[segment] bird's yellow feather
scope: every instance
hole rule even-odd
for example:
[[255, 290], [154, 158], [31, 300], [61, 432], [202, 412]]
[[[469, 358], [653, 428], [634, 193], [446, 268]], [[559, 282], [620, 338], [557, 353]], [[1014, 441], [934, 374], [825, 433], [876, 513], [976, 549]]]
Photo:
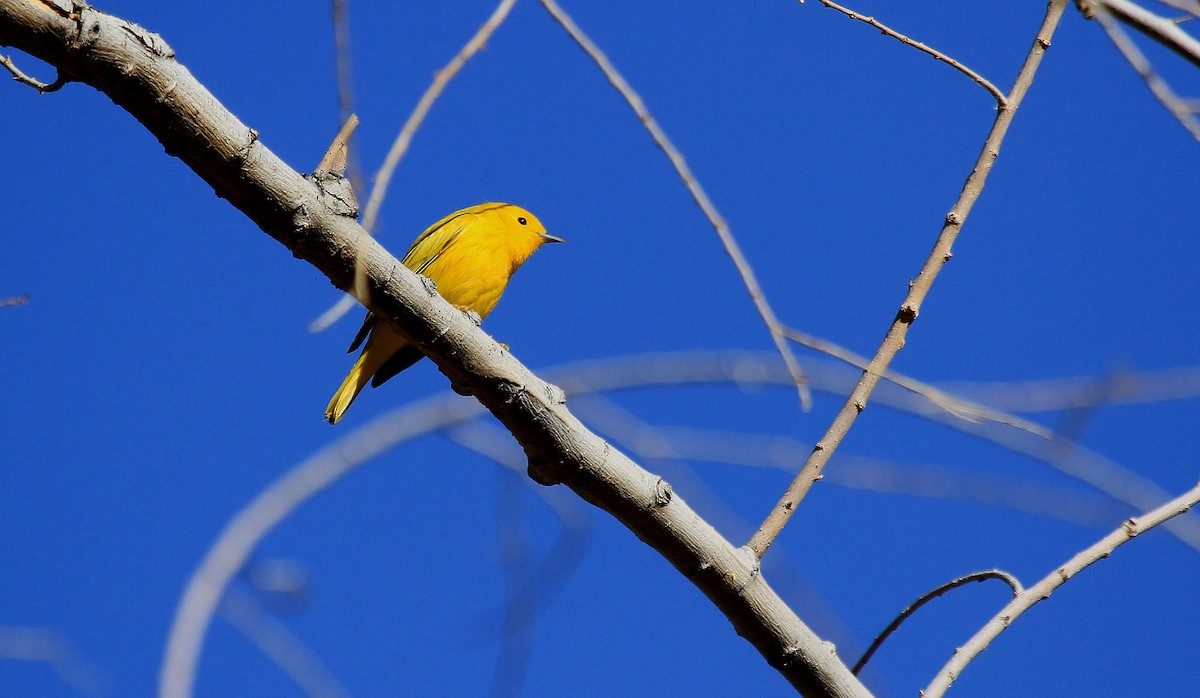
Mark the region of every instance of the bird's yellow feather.
[[[452, 305], [473, 311], [483, 318], [493, 310], [513, 273], [542, 245], [548, 242], [562, 242], [560, 238], [548, 234], [540, 221], [521, 207], [504, 203], [485, 203], [460, 210], [433, 224], [415, 240], [402, 261], [406, 267], [433, 280], [440, 295]], [[364, 349], [341, 386], [329, 402], [325, 415], [330, 424], [336, 424], [368, 382], [381, 383], [419, 358], [420, 354], [387, 322], [380, 322], [369, 313], [363, 329], [370, 331]]]

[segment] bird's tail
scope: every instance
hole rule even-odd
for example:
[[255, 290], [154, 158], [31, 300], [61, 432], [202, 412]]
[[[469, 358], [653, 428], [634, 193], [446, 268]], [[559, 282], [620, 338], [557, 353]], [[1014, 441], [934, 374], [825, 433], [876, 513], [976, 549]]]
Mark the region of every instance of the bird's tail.
[[326, 409], [325, 418], [332, 424], [336, 424], [343, 416], [351, 404], [369, 381], [374, 371], [366, 365], [369, 352], [363, 351], [353, 366], [351, 370], [331, 399]]

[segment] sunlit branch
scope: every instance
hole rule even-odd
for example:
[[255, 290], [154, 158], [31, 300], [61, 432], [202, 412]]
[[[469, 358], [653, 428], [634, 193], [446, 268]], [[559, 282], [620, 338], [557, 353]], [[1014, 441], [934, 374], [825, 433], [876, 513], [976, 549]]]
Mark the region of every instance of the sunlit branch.
[[817, 444], [797, 476], [747, 544], [748, 548], [761, 558], [777, 537], [811, 487], [820, 477], [825, 465], [866, 405], [869, 398], [892, 360], [902, 347], [910, 327], [919, 314], [921, 306], [939, 272], [950, 258], [953, 244], [983, 189], [1014, 115], [1030, 86], [1065, 8], [1066, 0], [1051, 0], [1042, 24], [1010, 91], [1008, 101], [998, 109], [997, 116], [974, 166], [955, 204], [945, 218], [945, 222], [930, 254], [918, 275], [910, 281], [908, 292], [876, 353], [825, 434]]
[[966, 643], [955, 651], [953, 657], [942, 668], [922, 694], [926, 698], [940, 698], [960, 675], [966, 666], [1019, 617], [1037, 603], [1050, 597], [1051, 593], [1092, 564], [1108, 557], [1119, 547], [1139, 535], [1187, 511], [1200, 501], [1200, 483], [1186, 493], [1141, 516], [1129, 519], [1114, 531], [1076, 555], [1035, 584], [1020, 592]]
[[927, 54], [939, 61], [943, 62], [959, 71], [977, 83], [992, 95], [1001, 107], [1007, 104], [1007, 98], [997, 87], [981, 75], [955, 59], [921, 42], [915, 40], [894, 30], [880, 22], [873, 17], [863, 15], [829, 0], [819, 0], [824, 6], [838, 11], [854, 19], [865, 23], [879, 30], [884, 34]]

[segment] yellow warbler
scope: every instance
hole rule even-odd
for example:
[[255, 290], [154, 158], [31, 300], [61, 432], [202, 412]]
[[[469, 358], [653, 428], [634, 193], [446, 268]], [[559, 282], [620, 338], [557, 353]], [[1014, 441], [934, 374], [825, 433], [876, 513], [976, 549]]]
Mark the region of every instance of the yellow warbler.
[[[512, 274], [542, 245], [548, 242], [564, 242], [561, 238], [548, 234], [540, 221], [523, 208], [508, 203], [484, 203], [457, 211], [434, 224], [416, 239], [402, 260], [406, 267], [435, 281], [438, 292], [449, 303], [465, 311], [472, 310], [482, 318], [491, 312], [500, 298]], [[350, 372], [328, 404], [325, 417], [332, 424], [336, 424], [369, 380], [375, 388], [418, 361], [424, 355], [387, 324], [368, 311], [366, 319], [348, 351], [354, 351], [366, 338], [366, 345]]]

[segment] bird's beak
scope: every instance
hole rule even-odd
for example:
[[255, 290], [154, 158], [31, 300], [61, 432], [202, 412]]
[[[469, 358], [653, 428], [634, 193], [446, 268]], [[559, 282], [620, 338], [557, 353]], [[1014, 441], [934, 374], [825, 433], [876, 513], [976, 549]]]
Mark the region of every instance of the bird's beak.
[[566, 241], [563, 238], [553, 235], [547, 233], [543, 233], [538, 236], [545, 242], [554, 243], [562, 243]]

